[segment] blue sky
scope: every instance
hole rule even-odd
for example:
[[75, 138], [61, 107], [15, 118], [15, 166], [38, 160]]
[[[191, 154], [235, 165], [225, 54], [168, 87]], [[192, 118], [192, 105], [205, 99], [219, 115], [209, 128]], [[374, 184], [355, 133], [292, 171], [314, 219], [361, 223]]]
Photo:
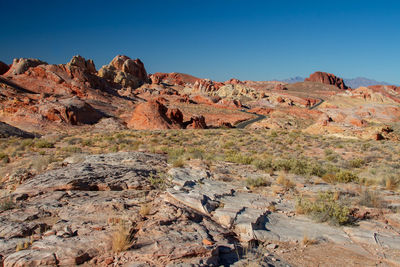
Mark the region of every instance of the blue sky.
[[59, 64], [68, 62], [72, 56], [78, 54], [94, 60], [97, 68], [109, 62], [116, 54], [125, 54], [133, 58], [141, 58], [149, 73], [160, 72], [184, 72], [200, 77], [223, 81], [233, 77], [243, 80], [262, 80], [281, 79], [296, 76], [306, 76], [317, 70], [329, 72], [345, 78], [362, 76], [392, 83], [400, 84], [400, 23], [399, 19], [400, 5], [399, 1], [287, 1], [283, 0], [263, 1], [216, 0], [212, 1], [176, 0], [152, 1], [88, 1], [11, 1], [1, 0], [2, 18], [2, 28], [0, 36], [0, 60], [10, 64], [14, 57], [30, 57], [42, 59], [50, 63]]

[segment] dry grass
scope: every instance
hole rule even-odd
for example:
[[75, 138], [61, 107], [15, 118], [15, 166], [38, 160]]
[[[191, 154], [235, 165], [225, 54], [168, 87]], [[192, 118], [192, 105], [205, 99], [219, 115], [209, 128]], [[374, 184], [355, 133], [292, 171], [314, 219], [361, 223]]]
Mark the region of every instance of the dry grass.
[[139, 213], [142, 217], [145, 217], [150, 214], [151, 208], [151, 204], [149, 203], [145, 203], [147, 204], [141, 204], [140, 208]]
[[318, 244], [318, 241], [315, 239], [310, 238], [306, 235], [303, 236], [302, 245], [305, 246], [306, 246]]
[[276, 183], [282, 186], [283, 186], [284, 189], [287, 190], [293, 189], [295, 186], [294, 182], [290, 179], [286, 177], [282, 172], [277, 178]]
[[129, 223], [122, 220], [121, 220], [115, 228], [115, 229], [112, 236], [112, 248], [113, 252], [117, 253], [120, 252], [125, 251], [132, 247], [134, 243], [133, 231], [133, 227]]

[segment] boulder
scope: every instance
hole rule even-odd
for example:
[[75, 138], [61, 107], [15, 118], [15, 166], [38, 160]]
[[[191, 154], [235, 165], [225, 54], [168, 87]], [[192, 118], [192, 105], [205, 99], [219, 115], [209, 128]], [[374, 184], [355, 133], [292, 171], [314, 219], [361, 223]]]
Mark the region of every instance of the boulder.
[[167, 116], [168, 108], [159, 102], [154, 100], [147, 101], [149, 102], [139, 104], [135, 109], [127, 125], [128, 128], [145, 130], [166, 129], [178, 129], [183, 127], [176, 121], [170, 119], [172, 118], [176, 119], [180, 120], [181, 115], [180, 111], [170, 111], [168, 114], [171, 118]]
[[10, 67], [6, 64], [4, 62], [0, 61], [0, 75], [2, 75], [8, 71]]
[[187, 129], [206, 129], [207, 127], [204, 116], [193, 116], [189, 121], [184, 123]]
[[84, 101], [74, 97], [74, 98], [63, 99], [56, 101], [49, 102], [39, 107], [39, 113], [44, 117], [51, 121], [58, 122], [64, 122], [72, 125], [93, 124], [97, 123], [100, 119], [104, 117], [104, 114], [94, 108], [90, 105]]
[[73, 57], [69, 63], [67, 63], [67, 66], [75, 66], [87, 71], [91, 73], [96, 73], [96, 69], [93, 60], [89, 59], [87, 60], [79, 55], [77, 55]]
[[146, 70], [143, 63], [138, 59], [133, 60], [126, 56], [117, 55], [108, 65], [104, 66], [99, 70], [98, 75], [103, 78], [110, 81], [120, 85], [123, 87], [127, 87], [138, 88], [143, 84], [149, 82]]
[[348, 88], [345, 84], [342, 78], [338, 77], [333, 74], [328, 73], [324, 72], [319, 72], [319, 71], [310, 75], [310, 77], [305, 79], [305, 81], [318, 82], [326, 84], [333, 85], [341, 89], [348, 89]]
[[11, 67], [6, 74], [7, 75], [18, 75], [23, 73], [26, 72], [29, 68], [34, 67], [41, 65], [47, 65], [47, 63], [38, 59], [26, 58], [21, 58], [19, 59], [14, 59]]

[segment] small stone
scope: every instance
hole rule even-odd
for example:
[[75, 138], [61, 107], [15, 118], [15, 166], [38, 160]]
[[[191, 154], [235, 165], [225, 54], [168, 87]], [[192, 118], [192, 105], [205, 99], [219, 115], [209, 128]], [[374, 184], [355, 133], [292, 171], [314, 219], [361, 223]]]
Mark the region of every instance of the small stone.
[[212, 246], [213, 244], [213, 242], [207, 239], [203, 239], [203, 241], [202, 241], [205, 246]]
[[278, 245], [273, 243], [270, 244], [265, 247], [268, 249], [274, 249], [278, 248]]

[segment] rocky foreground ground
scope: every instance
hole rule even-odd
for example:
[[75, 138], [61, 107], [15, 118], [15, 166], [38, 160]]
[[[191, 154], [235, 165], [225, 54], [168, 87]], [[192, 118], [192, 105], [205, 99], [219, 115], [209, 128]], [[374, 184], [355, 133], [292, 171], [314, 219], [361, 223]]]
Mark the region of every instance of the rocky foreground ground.
[[[361, 208], [352, 214], [353, 223], [341, 226], [318, 222], [296, 212], [296, 195], [309, 195], [340, 189], [341, 194], [351, 197], [365, 186], [357, 184], [338, 185], [326, 183], [317, 183], [300, 175], [287, 174], [292, 183], [281, 183], [275, 176], [258, 170], [250, 166], [224, 162], [218, 163], [210, 167], [201, 160], [190, 160], [183, 166], [175, 167], [167, 163], [166, 156], [139, 152], [120, 152], [108, 154], [88, 155], [77, 154], [64, 160], [63, 167], [45, 172], [25, 181], [10, 195], [3, 199], [0, 220], [0, 261], [5, 266], [68, 266], [80, 264], [87, 266], [272, 266], [398, 266], [400, 262], [400, 214], [378, 209]], [[381, 196], [393, 209], [400, 206], [400, 196], [392, 191], [382, 190]], [[271, 182], [260, 187], [249, 186], [241, 177], [257, 180], [261, 178]]]

